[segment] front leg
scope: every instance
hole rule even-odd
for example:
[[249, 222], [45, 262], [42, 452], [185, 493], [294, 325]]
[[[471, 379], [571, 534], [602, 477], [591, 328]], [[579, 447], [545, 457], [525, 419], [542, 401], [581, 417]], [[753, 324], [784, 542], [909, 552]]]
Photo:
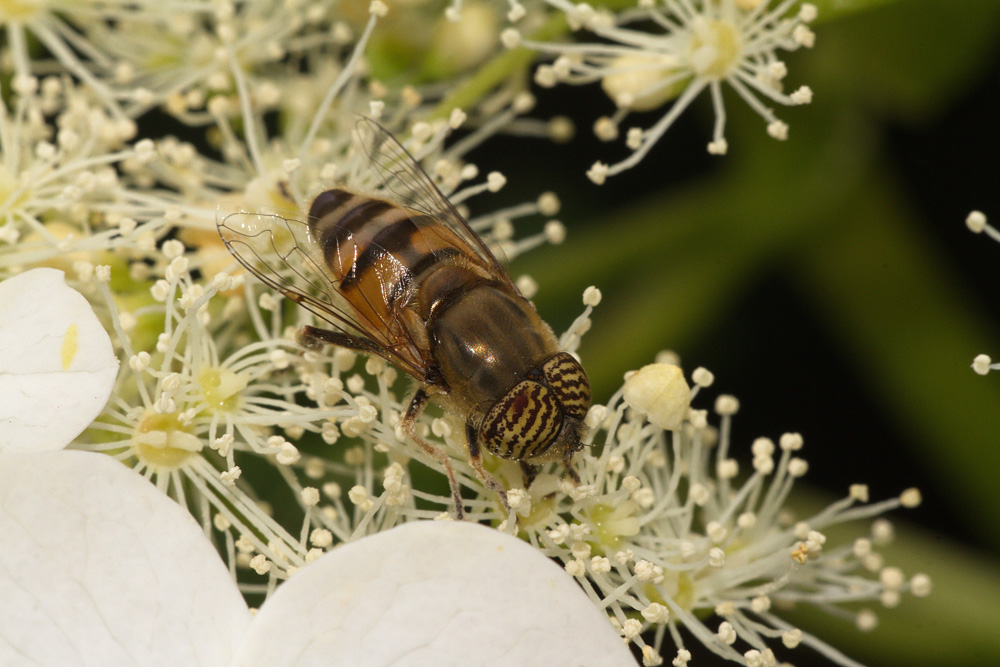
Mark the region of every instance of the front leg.
[[575, 452], [568, 447], [563, 459], [563, 464], [566, 474], [575, 486], [581, 484], [581, 479], [572, 461]]
[[448, 478], [453, 497], [456, 513], [456, 517], [459, 521], [464, 519], [464, 509], [459, 486], [453, 469], [446, 452], [423, 439], [416, 432], [417, 420], [429, 401], [429, 394], [421, 387], [412, 399], [400, 424], [403, 431], [411, 440], [415, 442], [429, 455], [436, 461], [441, 464]]
[[528, 489], [534, 481], [539, 471], [540, 466], [534, 465], [521, 460], [519, 462], [524, 482], [524, 488]]
[[507, 500], [506, 492], [502, 485], [487, 471], [483, 468], [482, 457], [479, 446], [476, 430], [471, 423], [466, 423], [466, 429], [467, 445], [471, 464], [480, 480], [492, 491], [497, 494], [507, 514], [510, 515], [511, 510]]
[[318, 349], [324, 345], [328, 344], [365, 353], [381, 356], [382, 350], [376, 343], [363, 337], [353, 336], [342, 332], [329, 330], [306, 325], [298, 332], [297, 341], [303, 347], [313, 350]]

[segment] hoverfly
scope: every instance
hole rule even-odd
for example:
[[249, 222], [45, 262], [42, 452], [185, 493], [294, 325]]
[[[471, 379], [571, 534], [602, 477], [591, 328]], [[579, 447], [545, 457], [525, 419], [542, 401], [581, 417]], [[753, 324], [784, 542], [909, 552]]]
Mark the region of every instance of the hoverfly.
[[416, 434], [416, 421], [431, 399], [464, 420], [469, 460], [479, 478], [507, 504], [504, 488], [483, 468], [482, 448], [501, 458], [518, 460], [527, 472], [537, 463], [560, 460], [573, 479], [572, 457], [580, 448], [591, 397], [588, 376], [573, 356], [560, 350], [554, 333], [522, 295], [494, 255], [402, 145], [375, 121], [363, 117], [357, 122], [356, 140], [380, 186], [371, 194], [336, 186], [313, 199], [306, 221], [259, 213], [234, 213], [223, 218], [217, 226], [228, 249], [243, 266], [270, 287], [312, 312], [332, 328], [303, 327], [298, 337], [305, 346], [335, 345], [380, 357], [412, 375], [420, 384], [401, 420], [402, 431], [442, 465], [450, 482], [458, 519], [464, 515], [458, 484], [446, 453]]

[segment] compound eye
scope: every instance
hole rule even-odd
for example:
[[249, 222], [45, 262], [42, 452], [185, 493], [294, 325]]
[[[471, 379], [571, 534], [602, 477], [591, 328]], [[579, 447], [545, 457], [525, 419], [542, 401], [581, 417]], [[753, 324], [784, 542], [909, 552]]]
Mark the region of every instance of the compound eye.
[[492, 453], [503, 458], [522, 460], [535, 458], [545, 452], [558, 434], [563, 418], [557, 401], [551, 390], [535, 381], [525, 380], [516, 385], [501, 398], [487, 413], [480, 427], [479, 433], [483, 446]]
[[562, 352], [549, 359], [542, 367], [542, 371], [551, 389], [565, 414], [583, 420], [586, 416], [591, 404], [591, 392], [588, 378], [584, 370], [577, 360], [568, 353]]

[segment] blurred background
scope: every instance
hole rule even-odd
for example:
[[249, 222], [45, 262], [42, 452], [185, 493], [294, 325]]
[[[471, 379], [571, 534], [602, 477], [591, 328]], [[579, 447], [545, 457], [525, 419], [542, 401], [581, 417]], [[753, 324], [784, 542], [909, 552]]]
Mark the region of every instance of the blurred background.
[[[541, 286], [535, 304], [558, 332], [582, 311], [581, 293], [591, 283], [605, 294], [580, 350], [599, 403], [607, 400], [627, 371], [652, 362], [658, 350], [676, 350], [688, 372], [701, 365], [716, 373], [716, 383], [698, 402], [709, 409], [718, 393], [736, 394], [742, 404], [733, 431], [734, 453], [747, 466], [753, 438], [801, 431], [810, 471], [795, 493], [803, 509], [845, 495], [851, 483], [868, 483], [873, 501], [895, 496], [912, 485], [924, 492], [922, 507], [893, 514], [898, 540], [885, 551], [889, 563], [932, 576], [935, 590], [926, 600], [905, 596], [899, 608], [878, 611], [881, 623], [872, 633], [857, 632], [852, 619], [814, 614], [792, 618], [850, 656], [872, 666], [997, 664], [1000, 659], [1000, 371], [980, 377], [969, 366], [980, 352], [1000, 360], [1000, 244], [966, 229], [965, 218], [975, 208], [1000, 223], [1000, 2], [992, 0], [870, 2], [865, 11], [851, 11], [852, 2], [820, 2], [816, 49], [791, 54], [787, 86], [810, 85], [816, 96], [811, 106], [775, 110], [791, 126], [788, 142], [768, 138], [762, 120], [726, 89], [728, 156], [707, 155], [713, 119], [707, 94], [693, 105], [638, 167], [595, 187], [583, 173], [595, 160], [613, 163], [627, 155], [622, 140], [604, 144], [593, 138], [592, 123], [613, 108], [599, 87], [538, 89], [537, 117], [570, 116], [577, 125], [577, 138], [564, 146], [531, 139], [497, 139], [470, 157], [485, 170], [500, 169], [510, 182], [500, 196], [515, 202], [536, 196], [539, 187], [558, 191], [569, 238], [559, 247], [546, 246], [513, 261], [512, 275], [531, 274]], [[800, 665], [830, 664], [804, 648], [778, 658]], [[661, 111], [632, 116], [622, 127], [651, 126]], [[697, 665], [714, 664], [711, 657], [696, 653]], [[544, 150], [544, 161], [523, 157]]]

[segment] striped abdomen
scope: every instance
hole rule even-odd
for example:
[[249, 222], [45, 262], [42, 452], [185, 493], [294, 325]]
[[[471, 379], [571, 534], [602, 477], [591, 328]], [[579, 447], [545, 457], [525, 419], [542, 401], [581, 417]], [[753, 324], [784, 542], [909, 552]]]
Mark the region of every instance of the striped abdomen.
[[371, 326], [381, 328], [397, 321], [391, 314], [409, 300], [412, 285], [442, 260], [457, 256], [476, 256], [463, 240], [435, 219], [386, 201], [340, 189], [331, 189], [318, 195], [310, 208], [309, 229], [322, 251], [324, 261], [337, 283], [337, 289]]

